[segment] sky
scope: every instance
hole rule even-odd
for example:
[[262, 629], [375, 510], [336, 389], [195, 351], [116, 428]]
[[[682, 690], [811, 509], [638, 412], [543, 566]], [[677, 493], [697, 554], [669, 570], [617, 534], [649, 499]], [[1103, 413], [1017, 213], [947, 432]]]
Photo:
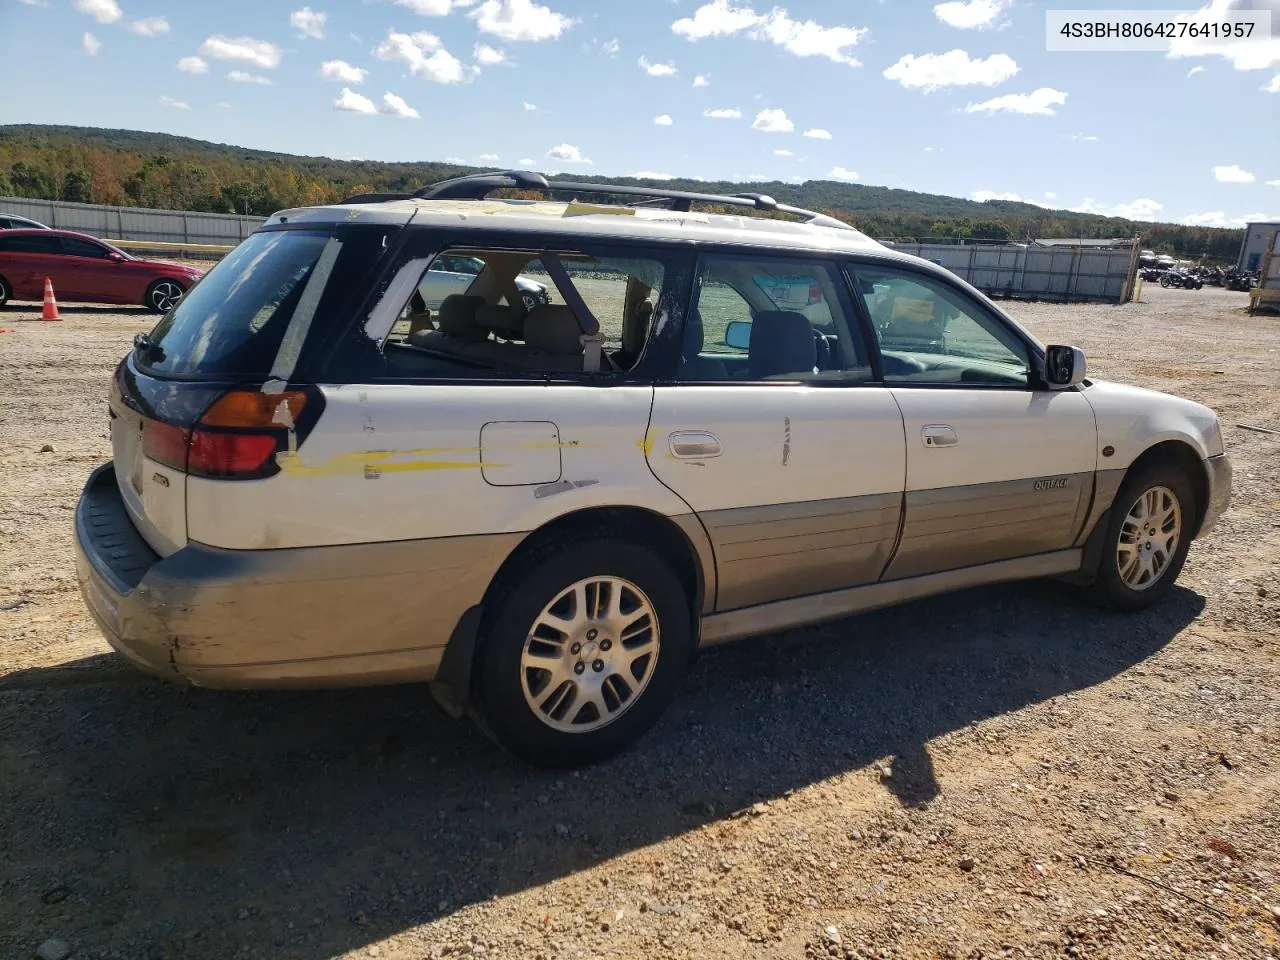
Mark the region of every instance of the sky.
[[[738, 180], [838, 180], [982, 199], [1018, 199], [1054, 208], [1221, 227], [1280, 217], [1280, 0], [1208, 0], [1178, 10], [1271, 9], [1272, 34], [1247, 45], [1145, 52], [1046, 52], [1046, 9], [1085, 6], [1077, 0], [783, 0], [779, 6], [748, 0], [316, 0], [308, 4], [270, 0], [0, 0], [0, 123], [54, 123], [157, 131], [247, 147], [344, 159], [439, 160], [555, 172]], [[1094, 3], [1094, 8], [1170, 9], [1173, 1]]]

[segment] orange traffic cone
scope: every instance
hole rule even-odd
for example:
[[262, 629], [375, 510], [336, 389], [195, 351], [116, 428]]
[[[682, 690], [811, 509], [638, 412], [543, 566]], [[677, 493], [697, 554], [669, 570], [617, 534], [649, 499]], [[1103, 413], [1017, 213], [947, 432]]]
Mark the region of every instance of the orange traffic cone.
[[45, 277], [43, 308], [41, 319], [45, 321], [58, 321], [62, 319], [59, 315], [51, 278]]

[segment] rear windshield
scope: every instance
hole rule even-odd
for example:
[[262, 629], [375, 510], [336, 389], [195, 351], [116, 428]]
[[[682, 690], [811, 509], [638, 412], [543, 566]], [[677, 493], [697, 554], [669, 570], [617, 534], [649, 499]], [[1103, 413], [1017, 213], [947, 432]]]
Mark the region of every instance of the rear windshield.
[[291, 342], [308, 329], [315, 330], [318, 317], [331, 315], [338, 306], [353, 304], [367, 287], [368, 277], [385, 248], [390, 229], [365, 227], [319, 232], [295, 230], [261, 232], [246, 239], [200, 280], [150, 334], [150, 344], [138, 351], [138, 362], [151, 373], [229, 379], [262, 379], [270, 374], [292, 320], [297, 324]]

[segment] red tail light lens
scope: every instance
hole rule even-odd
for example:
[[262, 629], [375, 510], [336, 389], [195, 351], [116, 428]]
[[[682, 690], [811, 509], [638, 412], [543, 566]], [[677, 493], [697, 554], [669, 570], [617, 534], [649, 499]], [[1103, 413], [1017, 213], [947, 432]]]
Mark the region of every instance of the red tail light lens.
[[810, 284], [809, 293], [809, 302], [810, 304], [822, 302], [824, 298], [821, 286], [816, 283]]
[[187, 468], [188, 474], [213, 478], [242, 478], [262, 475], [271, 463], [277, 448], [277, 438], [273, 434], [251, 433], [214, 432], [197, 429], [192, 432]]
[[142, 435], [143, 456], [178, 471], [186, 471], [190, 433], [183, 428], [155, 420], [145, 420]]

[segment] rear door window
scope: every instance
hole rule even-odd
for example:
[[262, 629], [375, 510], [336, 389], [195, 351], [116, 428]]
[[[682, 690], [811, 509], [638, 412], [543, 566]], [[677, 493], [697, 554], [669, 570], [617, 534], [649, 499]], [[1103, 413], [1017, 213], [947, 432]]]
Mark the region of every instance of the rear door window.
[[54, 254], [61, 254], [57, 236], [51, 235], [27, 234], [29, 235], [11, 235], [5, 238], [4, 251], [10, 253]]
[[308, 331], [364, 297], [372, 272], [384, 252], [390, 235], [400, 228], [351, 226], [328, 231], [292, 230], [259, 232], [243, 242], [207, 274], [152, 331], [149, 344], [139, 350], [138, 361], [151, 374], [220, 379], [263, 379], [271, 374], [288, 332], [296, 320], [298, 326], [288, 341], [295, 360]]

